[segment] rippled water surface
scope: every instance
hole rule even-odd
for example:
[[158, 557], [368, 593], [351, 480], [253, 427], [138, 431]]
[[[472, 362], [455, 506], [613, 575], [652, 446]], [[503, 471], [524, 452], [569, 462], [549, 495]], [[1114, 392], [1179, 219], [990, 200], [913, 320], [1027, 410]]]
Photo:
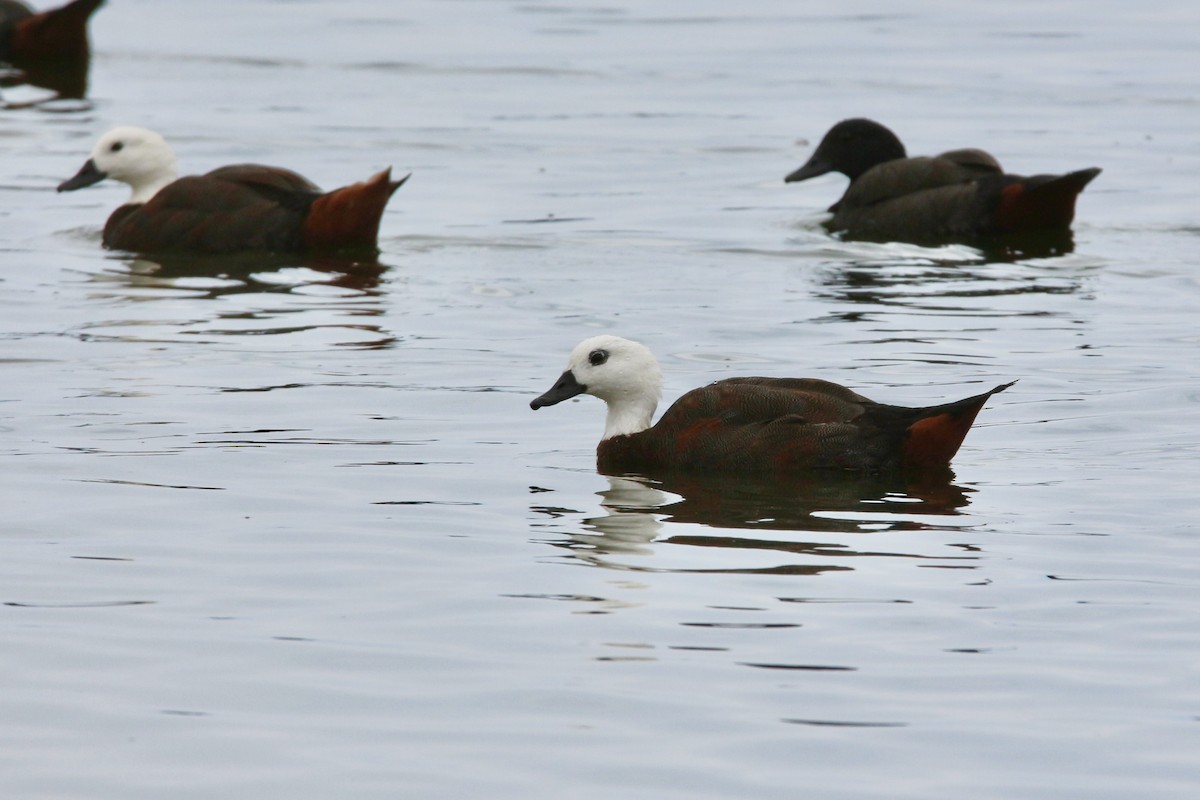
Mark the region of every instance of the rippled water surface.
[[[1199, 224], [1200, 18], [1192, 2], [826, 3], [623, 3], [111, 0], [95, 19], [90, 98], [53, 101], [35, 87], [5, 88], [0, 215], [0, 463], [3, 476], [0, 794], [15, 798], [734, 798], [1195, 798], [1200, 790], [1200, 550], [1196, 524], [1200, 423]], [[925, 405], [1019, 379], [983, 411], [947, 482], [615, 480], [593, 470], [603, 406], [591, 398], [532, 413], [527, 402], [551, 384], [577, 340], [607, 330], [646, 342], [663, 361], [668, 401], [694, 386], [733, 374], [804, 375], [842, 382], [882, 401]], [[384, 215], [378, 264], [299, 258], [145, 261], [101, 249], [100, 227], [127, 190], [114, 184], [57, 196], [102, 132], [116, 124], [143, 124], [167, 135], [187, 173], [245, 160], [290, 166], [329, 188], [389, 166], [413, 174]], [[833, 121], [867, 115], [894, 127], [915, 154], [980, 145], [1022, 174], [1104, 167], [1081, 198], [1072, 253], [1040, 255], [837, 242], [817, 224], [845, 178], [782, 184]]]

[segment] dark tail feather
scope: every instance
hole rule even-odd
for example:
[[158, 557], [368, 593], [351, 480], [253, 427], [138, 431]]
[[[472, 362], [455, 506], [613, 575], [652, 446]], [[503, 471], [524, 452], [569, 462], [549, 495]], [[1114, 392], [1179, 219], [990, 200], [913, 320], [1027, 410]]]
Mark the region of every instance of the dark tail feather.
[[1032, 230], [1069, 227], [1074, 218], [1076, 198], [1091, 181], [1101, 172], [1101, 168], [1091, 168], [1057, 176], [1037, 176], [1019, 180], [1003, 187], [996, 215], [996, 224], [998, 233], [1014, 233]]
[[87, 25], [90, 17], [105, 0], [75, 0], [63, 6], [33, 15], [18, 22], [13, 29], [10, 56], [15, 64], [64, 61], [86, 61], [90, 54], [87, 31]]
[[340, 188], [318, 197], [313, 203], [304, 222], [302, 237], [305, 248], [317, 250], [325, 249], [376, 248], [381, 217], [389, 200], [396, 190], [408, 179], [409, 175], [395, 181], [391, 180], [391, 171], [390, 167], [365, 181]]
[[961, 400], [920, 410], [922, 416], [907, 427], [908, 436], [904, 444], [904, 465], [909, 467], [928, 468], [941, 468], [947, 466], [959, 449], [980, 410], [991, 396], [1013, 386], [1014, 381], [996, 387], [984, 393]]

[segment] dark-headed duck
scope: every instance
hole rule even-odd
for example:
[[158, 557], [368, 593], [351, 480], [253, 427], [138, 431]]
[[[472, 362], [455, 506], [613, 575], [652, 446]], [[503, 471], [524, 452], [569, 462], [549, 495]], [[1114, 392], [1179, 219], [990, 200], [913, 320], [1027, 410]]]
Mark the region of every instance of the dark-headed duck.
[[852, 239], [925, 243], [961, 242], [1046, 231], [1066, 231], [1074, 220], [1076, 197], [1101, 170], [1094, 167], [1061, 175], [1018, 176], [1005, 173], [995, 158], [979, 149], [952, 150], [934, 157], [907, 157], [903, 144], [892, 131], [871, 119], [845, 119], [828, 131], [807, 163], [785, 177], [785, 182], [801, 181], [830, 172], [841, 172], [852, 181], [840, 200], [828, 209], [834, 214], [827, 227]]
[[283, 252], [343, 250], [377, 250], [378, 229], [385, 206], [394, 192], [409, 176], [392, 181], [389, 168], [360, 183], [325, 192], [297, 173], [281, 168], [250, 164], [226, 166], [202, 175], [176, 178], [175, 156], [163, 138], [155, 132], [135, 127], [120, 127], [105, 133], [78, 174], [58, 185], [58, 192], [80, 189], [110, 177], [131, 186], [131, 198], [111, 214], [104, 228], [103, 243], [106, 247], [145, 253], [164, 252], [225, 253], [249, 250]]
[[661, 371], [653, 354], [641, 344], [615, 336], [603, 335], [586, 339], [572, 350], [567, 369], [551, 389], [530, 403], [534, 410], [586, 393], [607, 402], [606, 428], [597, 449], [597, 468], [605, 474], [650, 474], [677, 471], [748, 473], [783, 473], [819, 469], [872, 472], [906, 469], [946, 469], [958, 449], [987, 398], [1013, 385], [1005, 384], [966, 399], [935, 406], [913, 408], [876, 403], [842, 386], [818, 379], [750, 377], [724, 379], [682, 395], [653, 426], [651, 422], [661, 396]]

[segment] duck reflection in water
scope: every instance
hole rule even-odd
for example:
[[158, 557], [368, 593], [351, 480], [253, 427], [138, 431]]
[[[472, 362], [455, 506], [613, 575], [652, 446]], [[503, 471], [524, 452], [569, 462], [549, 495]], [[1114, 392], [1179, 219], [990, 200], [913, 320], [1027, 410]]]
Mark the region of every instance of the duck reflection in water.
[[121, 267], [92, 274], [89, 280], [97, 287], [91, 294], [95, 299], [145, 303], [185, 296], [198, 300], [216, 300], [241, 296], [241, 301], [210, 305], [211, 316], [196, 316], [178, 323], [190, 333], [243, 335], [295, 333], [320, 329], [338, 329], [350, 337], [340, 342], [361, 349], [386, 349], [394, 345], [398, 337], [381, 322], [386, 312], [381, 284], [389, 267], [373, 259], [359, 260], [328, 254], [303, 256], [244, 253], [225, 256], [172, 255], [149, 258], [115, 258]]
[[[651, 543], [778, 552], [837, 560], [833, 563], [793, 563], [756, 568], [716, 568], [680, 570], [782, 574], [809, 574], [854, 569], [844, 560], [884, 554], [849, 546], [845, 540], [825, 541], [725, 533], [719, 531], [788, 531], [837, 535], [930, 530], [942, 527], [934, 518], [956, 517], [969, 502], [969, 489], [956, 485], [950, 469], [909, 474], [861, 476], [821, 474], [776, 477], [698, 475], [693, 473], [659, 474], [654, 477], [608, 476], [609, 488], [599, 493], [604, 514], [583, 518], [581, 528], [556, 545], [572, 550], [574, 556], [602, 566], [631, 570], [675, 571], [654, 565], [618, 565], [605, 557], [656, 554]], [[558, 518], [580, 512], [536, 506], [533, 511]], [[673, 532], [672, 525], [712, 527], [713, 533]], [[887, 557], [930, 558], [924, 555], [888, 552]]]
[[355, 258], [333, 254], [269, 254], [248, 252], [226, 255], [176, 254], [116, 259], [128, 267], [118, 272], [106, 272], [96, 276], [96, 280], [119, 281], [132, 289], [173, 288], [203, 291], [208, 298], [247, 293], [288, 292], [299, 286], [330, 286], [368, 295], [379, 295], [381, 282], [389, 267], [374, 258]]
[[[1035, 264], [1023, 264], [1012, 267], [973, 261], [937, 260], [926, 257], [878, 257], [830, 261], [815, 273], [818, 297], [839, 302], [870, 306], [876, 311], [892, 308], [938, 313], [957, 313], [966, 309], [977, 310], [991, 298], [1018, 298], [1023, 296], [1066, 295], [1078, 294], [1086, 290], [1088, 275], [1096, 269], [1096, 264], [1074, 264], [1049, 267]], [[996, 306], [987, 305], [985, 311], [991, 314], [1002, 313]]]
[[64, 5], [38, 13], [19, 0], [0, 0], [0, 62], [11, 65], [13, 70], [3, 81], [3, 86], [32, 85], [53, 91], [59, 99], [83, 99], [87, 93], [90, 64], [90, 46], [88, 38], [88, 24], [91, 16], [105, 0], [75, 0]]

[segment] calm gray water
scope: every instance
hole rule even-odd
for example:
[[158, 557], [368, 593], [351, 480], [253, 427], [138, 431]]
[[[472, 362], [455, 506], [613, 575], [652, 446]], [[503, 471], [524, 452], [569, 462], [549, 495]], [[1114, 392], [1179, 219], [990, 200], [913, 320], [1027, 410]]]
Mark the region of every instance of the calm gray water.
[[[0, 794], [7, 798], [503, 798], [1190, 799], [1200, 794], [1200, 544], [1196, 530], [1200, 405], [1196, 188], [1200, 174], [1200, 13], [1193, 2], [888, 2], [624, 3], [112, 0], [95, 20], [91, 99], [45, 103], [36, 88], [5, 89], [0, 215], [0, 588]], [[667, 400], [712, 379], [748, 374], [821, 376], [893, 403], [932, 403], [1019, 378], [984, 410], [946, 486], [643, 484], [596, 475], [592, 460], [604, 413], [594, 398], [531, 413], [578, 340], [604, 330], [645, 341], [663, 360]], [[330, 188], [390, 165], [413, 174], [384, 217], [379, 264], [371, 268], [299, 259], [154, 264], [104, 252], [99, 229], [127, 191], [116, 185], [56, 196], [101, 133], [116, 124], [149, 125], [169, 137], [186, 173], [247, 160], [289, 166]], [[845, 183], [838, 175], [786, 187], [782, 181], [835, 120], [862, 114], [890, 124], [916, 153], [985, 146], [1017, 173], [1105, 168], [1080, 200], [1074, 252], [1059, 257], [998, 259], [961, 247], [840, 244], [816, 224]]]

